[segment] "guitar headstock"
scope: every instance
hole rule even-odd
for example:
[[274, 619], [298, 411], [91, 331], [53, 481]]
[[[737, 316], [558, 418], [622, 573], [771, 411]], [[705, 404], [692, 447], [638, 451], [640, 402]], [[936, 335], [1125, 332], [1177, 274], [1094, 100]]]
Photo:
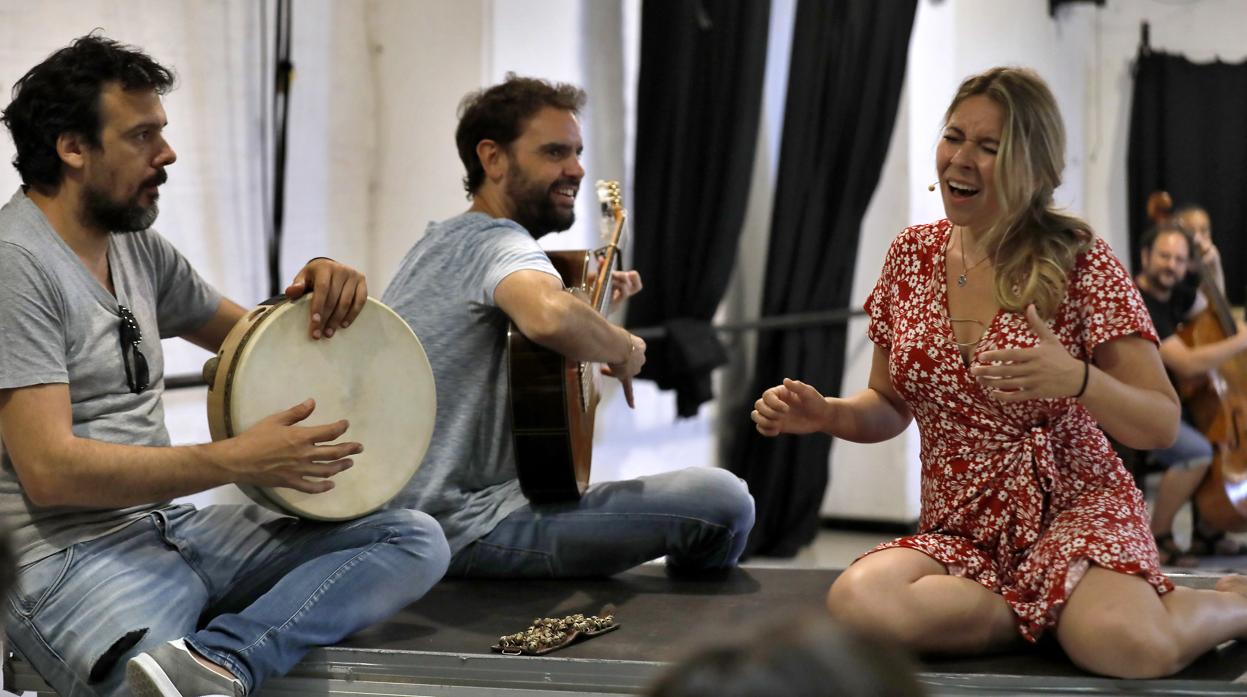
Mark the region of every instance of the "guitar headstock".
[[599, 312], [606, 314], [607, 304], [611, 297], [611, 272], [621, 264], [620, 249], [624, 243], [624, 237], [627, 220], [627, 213], [622, 204], [622, 188], [619, 182], [611, 180], [598, 180], [595, 185], [601, 209], [599, 221], [600, 232], [604, 245], [593, 253], [600, 263], [594, 288], [594, 296], [591, 303]]
[[597, 180], [596, 189], [603, 217], [613, 219], [623, 213], [622, 194], [622, 188], [619, 182], [611, 180]]

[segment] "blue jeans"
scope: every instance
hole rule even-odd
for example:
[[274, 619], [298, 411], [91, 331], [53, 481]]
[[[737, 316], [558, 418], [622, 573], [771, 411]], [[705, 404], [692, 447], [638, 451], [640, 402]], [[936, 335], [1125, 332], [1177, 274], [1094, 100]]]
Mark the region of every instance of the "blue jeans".
[[490, 532], [453, 556], [448, 576], [512, 578], [545, 578], [611, 575], [664, 555], [673, 572], [698, 572], [731, 568], [741, 556], [754, 520], [754, 503], [743, 481], [724, 469], [692, 467], [677, 471], [629, 480], [591, 485], [579, 501], [559, 504], [525, 505], [506, 517]]
[[285, 674], [313, 647], [332, 644], [358, 630], [383, 619], [422, 596], [444, 574], [450, 553], [441, 528], [426, 514], [405, 510], [387, 510], [344, 523], [318, 523], [281, 516], [257, 506], [213, 506], [200, 510], [184, 505], [156, 511], [115, 533], [76, 545], [22, 568], [5, 607], [5, 624], [11, 641], [61, 697], [128, 694], [124, 684], [125, 662], [133, 656], [179, 636], [205, 656], [231, 670], [251, 693], [270, 676]]
[[1179, 432], [1177, 440], [1170, 447], [1150, 451], [1148, 455], [1153, 462], [1165, 468], [1190, 469], [1207, 466], [1212, 462], [1214, 455], [1213, 446], [1203, 434], [1185, 421], [1179, 421]]

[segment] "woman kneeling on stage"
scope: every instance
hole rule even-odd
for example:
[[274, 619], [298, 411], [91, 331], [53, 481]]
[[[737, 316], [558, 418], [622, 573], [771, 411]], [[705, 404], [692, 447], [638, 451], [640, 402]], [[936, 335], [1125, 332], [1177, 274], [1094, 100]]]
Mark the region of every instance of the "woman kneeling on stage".
[[965, 80], [948, 109], [935, 160], [947, 219], [908, 228], [891, 244], [879, 281], [866, 303], [875, 355], [867, 389], [846, 398], [825, 398], [809, 385], [791, 379], [764, 392], [751, 416], [763, 435], [820, 431], [855, 442], [879, 442], [901, 433], [915, 417], [921, 436], [922, 489], [919, 533], [878, 546], [854, 562], [834, 583], [827, 598], [830, 611], [844, 621], [892, 637], [918, 652], [975, 655], [1038, 640], [1049, 628], [1074, 663], [1088, 671], [1118, 677], [1156, 677], [1172, 674], [1223, 641], [1247, 636], [1247, 577], [1226, 576], [1213, 591], [1176, 587], [1162, 574], [1144, 500], [1103, 433], [1135, 449], [1167, 447], [1177, 435], [1179, 403], [1162, 367], [1153, 324], [1128, 272], [1083, 220], [1055, 211], [1052, 197], [1063, 170], [1064, 130], [1055, 101], [1044, 81], [1028, 69], [996, 68]]

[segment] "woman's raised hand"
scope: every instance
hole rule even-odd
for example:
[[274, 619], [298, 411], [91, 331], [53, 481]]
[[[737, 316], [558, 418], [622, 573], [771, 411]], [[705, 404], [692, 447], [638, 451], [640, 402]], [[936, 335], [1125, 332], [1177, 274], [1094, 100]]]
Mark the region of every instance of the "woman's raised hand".
[[1027, 321], [1040, 340], [1031, 348], [983, 351], [978, 358], [978, 363], [971, 367], [971, 372], [992, 398], [1006, 403], [1041, 398], [1064, 398], [1076, 395], [1083, 384], [1085, 366], [1083, 361], [1072, 356], [1039, 315], [1033, 304], [1026, 309]]
[[782, 384], [766, 390], [756, 402], [751, 416], [760, 434], [773, 437], [782, 433], [803, 434], [829, 429], [832, 406], [815, 388], [802, 382], [785, 378]]

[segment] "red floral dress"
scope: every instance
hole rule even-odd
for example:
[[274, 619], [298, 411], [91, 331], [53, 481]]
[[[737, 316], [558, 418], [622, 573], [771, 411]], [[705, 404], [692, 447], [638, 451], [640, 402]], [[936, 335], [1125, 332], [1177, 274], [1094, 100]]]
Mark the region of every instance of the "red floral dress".
[[[1007, 404], [990, 399], [964, 365], [947, 316], [946, 249], [953, 226], [946, 220], [905, 229], [894, 241], [886, 257], [882, 274], [865, 307], [870, 316], [869, 337], [888, 353], [892, 386], [908, 403], [920, 430], [922, 477], [919, 533], [881, 545], [869, 553], [898, 546], [916, 549], [944, 564], [951, 574], [967, 577], [1002, 595], [1017, 615], [1021, 634], [1032, 642], [1057, 622], [1059, 612], [1090, 563], [1146, 579], [1161, 594], [1174, 588], [1161, 572], [1144, 499], [1092, 416], [1073, 398], [1039, 399]], [[1100, 343], [1134, 334], [1156, 342], [1154, 327], [1132, 280], [1105, 242], [1097, 237], [1092, 247], [1079, 256], [1070, 275], [1067, 295], [1048, 324], [1074, 357], [1086, 360]], [[1023, 313], [999, 311], [974, 349], [974, 356], [991, 349], [1029, 347], [1038, 342]]]

